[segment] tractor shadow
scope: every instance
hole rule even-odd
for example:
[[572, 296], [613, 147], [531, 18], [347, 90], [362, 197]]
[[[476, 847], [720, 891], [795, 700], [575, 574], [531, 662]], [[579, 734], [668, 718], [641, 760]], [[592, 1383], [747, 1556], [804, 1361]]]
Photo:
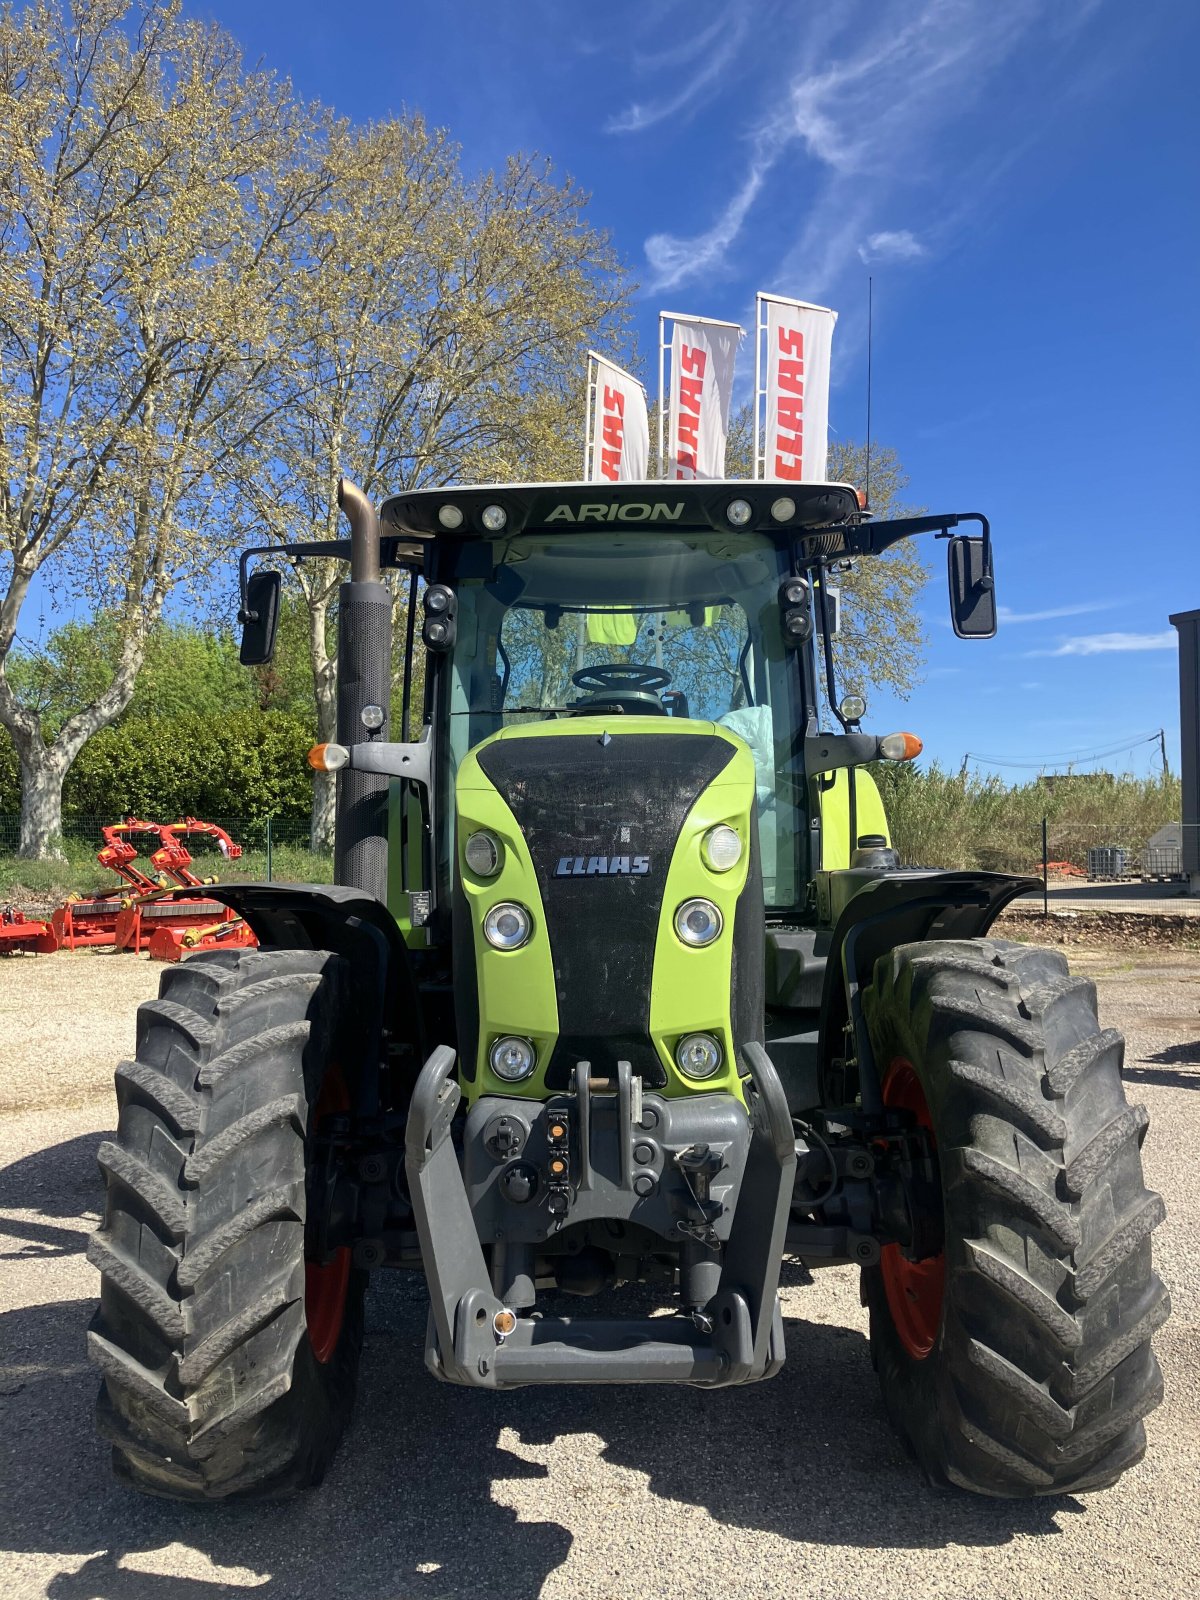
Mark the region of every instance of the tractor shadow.
[[[0, 1235], [6, 1236], [0, 1247], [0, 1261], [18, 1261], [82, 1255], [86, 1250], [88, 1235], [98, 1223], [104, 1201], [95, 1155], [101, 1142], [112, 1134], [98, 1130], [36, 1152], [0, 1169]], [[69, 1226], [57, 1225], [56, 1219], [63, 1219]]]
[[1160, 1086], [1200, 1090], [1200, 1039], [1167, 1046], [1144, 1057], [1137, 1063], [1123, 1068], [1123, 1079], [1138, 1083], [1148, 1083]]
[[649, 1491], [663, 1501], [703, 1506], [715, 1519], [731, 1527], [768, 1532], [799, 1544], [861, 1549], [937, 1549], [947, 1546], [1001, 1546], [1017, 1537], [1060, 1534], [1059, 1516], [1084, 1510], [1077, 1498], [1063, 1496], [1024, 1501], [988, 1500], [959, 1491], [931, 1488], [892, 1430], [882, 1404], [865, 1335], [856, 1329], [787, 1317], [784, 1322], [788, 1357], [781, 1372], [766, 1383], [710, 1393], [685, 1387], [573, 1391], [570, 1407], [523, 1406], [518, 1429], [523, 1444], [546, 1445], [568, 1433], [594, 1433], [604, 1440], [603, 1460], [647, 1475]]
[[[481, 1600], [535, 1596], [570, 1553], [572, 1534], [553, 1521], [525, 1521], [492, 1498], [495, 1483], [544, 1476], [548, 1470], [502, 1448], [497, 1439], [504, 1417], [425, 1377], [419, 1358], [424, 1301], [415, 1294], [387, 1312], [385, 1332], [377, 1302], [370, 1318], [356, 1417], [332, 1470], [319, 1490], [299, 1498], [255, 1506], [189, 1506], [143, 1496], [113, 1480], [107, 1447], [95, 1437], [91, 1418], [97, 1383], [85, 1360], [84, 1335], [94, 1301], [64, 1301], [0, 1315], [0, 1425], [6, 1437], [0, 1476], [0, 1571], [14, 1553], [44, 1553], [46, 1564], [38, 1574], [52, 1600], [221, 1600], [240, 1591], [224, 1575], [278, 1600], [418, 1600], [470, 1595]], [[212, 1563], [212, 1576], [179, 1576], [179, 1565], [203, 1573]], [[184, 1547], [181, 1561], [157, 1552], [173, 1545]]]
[[[524, 1445], [568, 1455], [576, 1435], [601, 1440], [601, 1461], [639, 1474], [658, 1506], [651, 1519], [697, 1503], [728, 1527], [769, 1532], [804, 1546], [913, 1549], [952, 1545], [1001, 1546], [1016, 1537], [1058, 1533], [1061, 1514], [1082, 1508], [1073, 1498], [997, 1502], [928, 1488], [889, 1430], [878, 1396], [865, 1339], [856, 1328], [788, 1321], [788, 1363], [770, 1383], [713, 1394], [686, 1388], [533, 1389], [497, 1396], [435, 1383], [423, 1370], [426, 1288], [415, 1275], [385, 1275], [369, 1296], [367, 1338], [355, 1420], [324, 1486], [307, 1496], [266, 1506], [190, 1507], [144, 1497], [112, 1480], [107, 1449], [92, 1432], [95, 1378], [85, 1362], [84, 1335], [95, 1301], [79, 1297], [83, 1218], [101, 1204], [94, 1135], [69, 1141], [0, 1172], [0, 1205], [39, 1213], [26, 1246], [7, 1262], [10, 1304], [31, 1250], [64, 1298], [0, 1314], [0, 1552], [43, 1557], [52, 1600], [216, 1600], [232, 1592], [224, 1572], [279, 1600], [369, 1600], [534, 1597], [568, 1557], [578, 1528], [551, 1481], [534, 1521], [497, 1502], [514, 1481], [550, 1480], [552, 1469], [519, 1453]], [[182, 1546], [187, 1567], [212, 1576], [177, 1577], [167, 1546]], [[799, 1287], [804, 1271], [788, 1263], [784, 1281]], [[78, 1219], [69, 1231], [53, 1224], [66, 1216]], [[548, 1516], [550, 1495], [564, 1521]]]

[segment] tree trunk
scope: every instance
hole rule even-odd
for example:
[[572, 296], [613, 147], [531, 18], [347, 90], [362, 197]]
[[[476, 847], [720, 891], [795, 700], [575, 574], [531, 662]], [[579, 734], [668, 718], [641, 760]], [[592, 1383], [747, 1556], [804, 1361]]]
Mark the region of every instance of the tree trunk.
[[62, 840], [62, 789], [69, 763], [52, 747], [48, 748], [39, 741], [22, 742], [18, 748], [21, 784], [21, 802], [17, 856], [24, 859], [63, 859]]
[[336, 773], [315, 773], [314, 778], [310, 828], [310, 849], [315, 853], [326, 853], [333, 848], [335, 822]]

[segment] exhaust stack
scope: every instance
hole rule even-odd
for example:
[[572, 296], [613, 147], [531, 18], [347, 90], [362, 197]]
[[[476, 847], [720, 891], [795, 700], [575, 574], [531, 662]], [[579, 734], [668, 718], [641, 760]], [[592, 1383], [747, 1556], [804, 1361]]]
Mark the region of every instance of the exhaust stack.
[[[392, 632], [392, 598], [380, 577], [379, 514], [369, 497], [351, 480], [340, 478], [337, 501], [351, 526], [351, 576], [339, 591], [337, 741], [349, 747], [372, 740], [389, 740]], [[386, 902], [388, 846], [387, 836], [389, 779], [383, 775], [348, 769], [338, 772], [334, 873], [336, 884], [356, 887]], [[372, 729], [364, 723], [362, 713], [368, 705], [382, 709], [382, 724]]]

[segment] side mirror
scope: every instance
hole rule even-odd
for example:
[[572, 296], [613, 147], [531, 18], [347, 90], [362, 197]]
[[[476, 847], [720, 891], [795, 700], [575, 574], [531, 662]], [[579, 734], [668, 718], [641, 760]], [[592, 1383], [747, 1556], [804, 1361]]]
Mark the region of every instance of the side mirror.
[[957, 535], [950, 538], [948, 549], [948, 570], [951, 616], [955, 634], [961, 638], [991, 638], [996, 634], [997, 620], [994, 579], [991, 560], [990, 543], [983, 538]]
[[279, 618], [282, 575], [278, 570], [262, 569], [250, 576], [245, 585], [244, 602], [238, 617], [243, 626], [239, 656], [241, 664], [245, 666], [259, 666], [269, 662], [273, 654]]

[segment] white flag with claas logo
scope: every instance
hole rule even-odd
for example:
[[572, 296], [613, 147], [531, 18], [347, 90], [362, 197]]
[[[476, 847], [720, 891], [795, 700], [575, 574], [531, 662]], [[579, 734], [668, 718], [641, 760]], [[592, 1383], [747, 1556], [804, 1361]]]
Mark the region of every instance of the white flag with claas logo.
[[759, 293], [759, 335], [765, 320], [765, 411], [761, 475], [768, 480], [823, 482], [827, 475], [831, 346], [837, 313], [830, 309]]
[[594, 367], [594, 388], [590, 429], [587, 481], [598, 483], [643, 481], [647, 478], [649, 455], [649, 421], [644, 387], [627, 372], [593, 352], [589, 355]]
[[725, 475], [725, 456], [736, 353], [744, 331], [736, 325], [707, 319], [674, 320], [672, 343], [668, 418], [667, 479], [700, 480], [722, 479]]

